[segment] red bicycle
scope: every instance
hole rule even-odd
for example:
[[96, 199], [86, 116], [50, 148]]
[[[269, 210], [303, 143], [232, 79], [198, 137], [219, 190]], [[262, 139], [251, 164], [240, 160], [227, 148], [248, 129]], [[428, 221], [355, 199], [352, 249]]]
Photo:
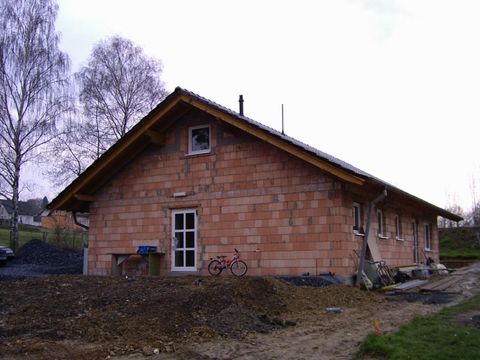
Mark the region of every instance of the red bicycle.
[[240, 255], [237, 249], [234, 249], [235, 253], [231, 259], [228, 259], [226, 255], [216, 256], [216, 258], [211, 258], [209, 263], [208, 268], [209, 273], [213, 276], [217, 276], [221, 274], [224, 269], [230, 268], [231, 273], [236, 276], [242, 276], [246, 274], [247, 270], [247, 266], [245, 262], [240, 259]]

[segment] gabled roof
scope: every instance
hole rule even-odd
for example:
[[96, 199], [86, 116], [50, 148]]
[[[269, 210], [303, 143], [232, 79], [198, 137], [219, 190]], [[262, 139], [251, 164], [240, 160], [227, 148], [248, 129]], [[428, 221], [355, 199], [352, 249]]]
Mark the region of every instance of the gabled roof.
[[362, 185], [366, 182], [387, 187], [401, 195], [421, 203], [438, 215], [457, 221], [462, 220], [462, 218], [403, 191], [343, 161], [236, 112], [190, 91], [177, 87], [175, 91], [171, 94], [129, 131], [123, 138], [118, 141], [69, 185], [49, 204], [48, 208], [79, 211], [88, 211], [88, 203], [93, 200], [93, 194], [111, 178], [119, 169], [143, 150], [151, 143], [164, 144], [164, 131], [179, 118], [193, 107], [205, 112], [220, 120], [246, 132], [309, 163], [349, 183]]

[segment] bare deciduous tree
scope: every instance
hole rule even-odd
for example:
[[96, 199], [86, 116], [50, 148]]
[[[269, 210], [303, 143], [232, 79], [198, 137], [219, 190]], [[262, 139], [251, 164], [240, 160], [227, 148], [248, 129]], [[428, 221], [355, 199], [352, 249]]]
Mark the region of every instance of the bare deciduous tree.
[[473, 204], [471, 211], [466, 214], [466, 224], [470, 226], [480, 226], [480, 201], [477, 201], [477, 203]]
[[54, 25], [58, 10], [58, 5], [51, 0], [0, 0], [0, 173], [3, 197], [11, 199], [13, 204], [12, 221], [12, 247], [16, 248], [18, 243], [18, 207], [21, 169], [24, 164], [32, 160], [41, 153], [42, 149], [54, 136], [56, 121], [69, 109], [68, 82], [69, 57], [58, 49], [59, 36], [56, 32]]
[[46, 173], [55, 185], [60, 186], [67, 183], [82, 173], [88, 165], [98, 158], [106, 150], [105, 146], [110, 142], [107, 141], [106, 130], [97, 119], [86, 119], [83, 121], [73, 118], [63, 124], [63, 130], [61, 134], [55, 138], [51, 145], [51, 153], [57, 155], [57, 160], [54, 165], [47, 170]]
[[477, 179], [474, 174], [473, 176], [472, 174], [471, 180], [470, 187], [472, 198], [472, 209], [470, 215], [469, 213], [470, 222], [471, 226], [476, 226], [480, 225], [480, 202], [479, 200], [478, 202], [476, 190], [477, 192]]
[[77, 76], [80, 87], [80, 99], [84, 113], [89, 119], [98, 117], [106, 122], [113, 141], [118, 140], [148, 111], [161, 100], [165, 97], [166, 93], [163, 82], [160, 80], [161, 68], [160, 62], [145, 55], [140, 47], [136, 46], [129, 40], [116, 36], [99, 43], [94, 49], [87, 65], [81, 69]]
[[[459, 222], [447, 219], [442, 217], [443, 218], [439, 218], [439, 222], [438, 223], [439, 227], [444, 228], [449, 228], [458, 227], [463, 225], [465, 221], [461, 221]], [[463, 218], [466, 216], [463, 210], [459, 205], [455, 203], [452, 203], [444, 208], [446, 210], [453, 214], [457, 215]]]
[[61, 184], [80, 174], [90, 163], [99, 157], [112, 145], [118, 140], [149, 111], [159, 102], [165, 98], [167, 92], [160, 77], [162, 70], [160, 62], [145, 55], [142, 49], [128, 40], [115, 36], [97, 44], [93, 50], [88, 63], [76, 75], [76, 80], [79, 91], [79, 102], [81, 106], [82, 117], [69, 125], [70, 131], [56, 141], [56, 151], [63, 154], [63, 162], [50, 173], [51, 177], [55, 179], [57, 184]]

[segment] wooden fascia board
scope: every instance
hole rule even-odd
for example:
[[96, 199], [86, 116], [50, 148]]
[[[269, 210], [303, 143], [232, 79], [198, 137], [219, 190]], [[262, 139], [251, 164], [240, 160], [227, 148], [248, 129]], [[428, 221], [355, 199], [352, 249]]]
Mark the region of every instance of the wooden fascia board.
[[315, 166], [336, 176], [341, 179], [361, 186], [365, 181], [365, 180], [326, 162], [299, 149], [293, 145], [287, 143], [254, 127], [247, 123], [241, 121], [232, 116], [211, 107], [197, 100], [188, 97], [185, 101], [217, 118], [219, 118], [227, 123], [240, 129], [270, 144], [287, 152]]
[[145, 133], [156, 121], [167, 113], [176, 105], [181, 101], [184, 96], [182, 95], [173, 99], [170, 103], [165, 105], [158, 113], [153, 116], [127, 139], [119, 144], [111, 153], [105, 155], [107, 157], [97, 164], [88, 172], [81, 176], [80, 181], [76, 184], [66, 193], [54, 203], [52, 203], [52, 209], [61, 209], [73, 197], [78, 193], [81, 193], [84, 186], [89, 183], [105, 169], [111, 161], [124, 151], [133, 143], [139, 140]]
[[78, 201], [88, 202], [92, 202], [94, 201], [94, 197], [91, 195], [89, 195], [77, 193], [75, 194], [74, 195], [75, 199], [80, 200]]
[[380, 180], [376, 179], [372, 180], [371, 179], [367, 182], [375, 186], [379, 186], [378, 191], [382, 188], [386, 188], [388, 192], [387, 198], [393, 199], [393, 202], [401, 201], [406, 204], [412, 213], [424, 212], [430, 214], [434, 216], [441, 216], [453, 221], [460, 221], [464, 219], [457, 215], [451, 213], [444, 209], [430, 203], [418, 197], [400, 189], [390, 185], [384, 183]]

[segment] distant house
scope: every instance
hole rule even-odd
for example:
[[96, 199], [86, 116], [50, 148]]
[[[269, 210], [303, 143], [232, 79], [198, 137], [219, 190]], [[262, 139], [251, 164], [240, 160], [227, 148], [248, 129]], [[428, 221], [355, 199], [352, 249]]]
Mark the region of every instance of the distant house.
[[[397, 188], [349, 164], [246, 117], [241, 111], [237, 113], [189, 91], [178, 88], [58, 195], [49, 205], [49, 209], [90, 213], [88, 264], [89, 273], [101, 275], [117, 273], [121, 259], [135, 252], [139, 245], [155, 246], [158, 252], [166, 254], [161, 258], [160, 272], [164, 274], [184, 272], [206, 274], [209, 259], [218, 254], [230, 255], [236, 247], [248, 265], [250, 275], [300, 275], [307, 272], [313, 274], [328, 271], [347, 276], [355, 271], [355, 251], [359, 251], [369, 224], [368, 253], [373, 260], [384, 260], [391, 265], [402, 265], [421, 262], [426, 255], [438, 261], [439, 245], [437, 229], [437, 215], [459, 222], [460, 217]], [[367, 218], [368, 207], [376, 199], [371, 218]]]
[[[19, 201], [18, 208], [19, 208], [18, 223], [24, 225], [37, 226], [41, 226], [41, 221], [40, 212], [43, 210], [42, 205], [42, 199], [32, 199], [27, 201]], [[9, 222], [12, 217], [13, 208], [11, 200], [0, 200], [0, 219], [4, 222]]]
[[4, 200], [0, 201], [0, 219], [6, 220], [10, 219], [10, 215], [11, 216], [9, 211], [4, 203], [3, 204]]
[[86, 231], [89, 224], [89, 220], [88, 213], [82, 213], [76, 214], [77, 216], [76, 223], [72, 212], [68, 212], [63, 210], [57, 210], [51, 211], [45, 210], [41, 215], [41, 224], [42, 228], [49, 229], [53, 230], [58, 229], [70, 231]]
[[11, 215], [8, 209], [6, 203], [4, 206], [3, 201], [0, 201], [0, 224], [6, 224], [10, 221]]

